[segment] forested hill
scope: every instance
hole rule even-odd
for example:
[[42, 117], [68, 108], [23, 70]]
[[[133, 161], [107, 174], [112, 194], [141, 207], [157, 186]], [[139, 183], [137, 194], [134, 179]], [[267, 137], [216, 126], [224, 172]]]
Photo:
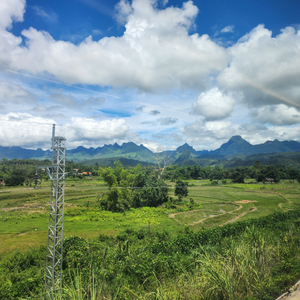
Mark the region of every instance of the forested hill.
[[[296, 141], [267, 141], [263, 144], [253, 145], [246, 141], [240, 136], [233, 136], [218, 149], [209, 151], [205, 150], [197, 151], [191, 146], [186, 143], [175, 150], [171, 150], [158, 154], [154, 153], [143, 145], [138, 145], [132, 142], [124, 143], [121, 146], [116, 143], [112, 145], [105, 145], [102, 147], [92, 148], [86, 148], [82, 146], [70, 150], [66, 150], [66, 159], [81, 162], [86, 162], [91, 161], [101, 163], [102, 159], [115, 158], [125, 158], [139, 162], [154, 163], [163, 156], [169, 156], [169, 162], [180, 164], [200, 164], [200, 160], [209, 159], [218, 160], [223, 159], [230, 160], [236, 156], [240, 157], [248, 155], [253, 155], [279, 153], [290, 153], [300, 151], [300, 143]], [[35, 150], [29, 149], [25, 149], [21, 147], [6, 147], [0, 146], [0, 159], [4, 158], [9, 159], [51, 159], [51, 151], [39, 149]]]

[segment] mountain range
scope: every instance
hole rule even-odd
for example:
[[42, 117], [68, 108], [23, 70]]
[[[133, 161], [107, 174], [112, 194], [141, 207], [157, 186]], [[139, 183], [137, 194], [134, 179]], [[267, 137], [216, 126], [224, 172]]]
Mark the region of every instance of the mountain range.
[[[191, 146], [186, 143], [174, 150], [165, 151], [158, 154], [154, 153], [143, 145], [138, 145], [132, 142], [124, 143], [121, 146], [116, 143], [112, 145], [105, 145], [102, 147], [92, 148], [87, 148], [80, 146], [75, 149], [66, 150], [66, 159], [84, 163], [91, 164], [96, 162], [100, 164], [105, 161], [108, 162], [122, 158], [127, 160], [134, 164], [139, 162], [156, 164], [162, 157], [168, 156], [169, 160], [173, 163], [181, 165], [193, 164], [197, 164], [205, 159], [214, 160], [231, 160], [235, 157], [241, 158], [244, 156], [263, 154], [273, 154], [287, 152], [296, 152], [300, 150], [300, 143], [296, 141], [267, 141], [263, 144], [253, 145], [239, 136], [232, 136], [227, 143], [222, 144], [220, 148], [209, 151], [205, 150], [197, 151]], [[50, 150], [43, 150], [39, 148], [36, 150], [26, 149], [19, 147], [6, 147], [0, 146], [0, 159], [4, 158], [9, 159], [52, 159]]]

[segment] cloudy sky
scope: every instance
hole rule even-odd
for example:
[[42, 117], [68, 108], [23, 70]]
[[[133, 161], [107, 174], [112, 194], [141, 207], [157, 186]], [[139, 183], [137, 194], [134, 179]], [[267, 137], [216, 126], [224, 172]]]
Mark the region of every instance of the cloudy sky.
[[119, 144], [130, 141], [144, 145], [155, 151], [174, 149], [186, 142], [198, 150], [215, 149], [234, 135], [240, 135], [253, 144], [263, 143], [267, 140], [300, 140], [300, 4], [298, 0], [253, 0], [249, 1], [223, 0], [182, 1], [178, 0], [66, 0], [62, 1], [44, 0], [0, 0], [0, 145], [47, 149], [50, 145], [52, 124], [57, 124], [57, 134], [67, 137], [67, 148], [74, 148], [78, 146], [96, 147], [117, 142]]

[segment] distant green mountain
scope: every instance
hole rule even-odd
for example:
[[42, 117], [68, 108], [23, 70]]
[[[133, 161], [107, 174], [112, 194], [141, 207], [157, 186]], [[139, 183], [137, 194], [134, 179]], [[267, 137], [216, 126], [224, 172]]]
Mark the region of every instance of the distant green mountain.
[[140, 161], [123, 157], [113, 157], [109, 158], [105, 158], [93, 159], [80, 162], [86, 165], [95, 165], [96, 163], [100, 166], [108, 166], [113, 167], [115, 161], [120, 161], [123, 166], [126, 167], [130, 166], [133, 167], [137, 166], [139, 164], [142, 166], [154, 166], [154, 164]]
[[292, 152], [270, 153], [266, 153], [250, 155], [242, 157], [233, 157], [232, 159], [224, 161], [219, 161], [225, 168], [241, 166], [253, 166], [256, 161], [260, 161], [262, 165], [279, 165], [281, 164], [286, 166], [289, 165], [296, 169], [300, 169], [300, 151], [296, 151], [298, 152]]
[[16, 158], [21, 159], [47, 159], [51, 158], [52, 153], [48, 150], [45, 151], [39, 148], [36, 150], [29, 149], [25, 149], [21, 147], [14, 146], [10, 147], [4, 147], [0, 146], [0, 159], [4, 158], [8, 159], [12, 159]]
[[255, 152], [255, 147], [245, 140], [240, 136], [234, 136], [230, 138], [230, 140], [226, 143], [222, 144], [220, 148], [216, 150], [212, 151], [211, 155], [212, 154], [217, 155], [232, 155], [243, 154], [245, 155], [250, 154], [254, 154]]
[[184, 151], [188, 151], [193, 154], [197, 154], [197, 151], [191, 146], [186, 143], [184, 144], [183, 145], [178, 147], [176, 150], [176, 152], [181, 153], [186, 152]]
[[186, 151], [183, 151], [180, 155], [175, 161], [174, 163], [176, 164], [180, 164], [179, 165], [183, 162], [187, 160], [190, 160], [191, 156], [191, 152], [188, 150], [184, 150]]
[[225, 156], [246, 155], [268, 153], [293, 152], [300, 150], [300, 143], [295, 141], [285, 141], [281, 142], [276, 139], [273, 141], [267, 141], [263, 144], [253, 145], [248, 142], [241, 137], [237, 135], [230, 138], [229, 141], [221, 145], [221, 147], [215, 150], [209, 151], [198, 151], [199, 155], [212, 155]]
[[[88, 162], [104, 162], [106, 158], [109, 165], [112, 159], [118, 159], [123, 158], [129, 160], [126, 162], [134, 165], [136, 161], [146, 163], [157, 164], [157, 161], [165, 156], [169, 156], [168, 164], [175, 163], [179, 165], [196, 164], [204, 165], [217, 164], [221, 162], [225, 165], [234, 158], [239, 157], [243, 162], [244, 156], [277, 153], [292, 153], [300, 150], [300, 143], [296, 141], [285, 141], [281, 142], [277, 140], [271, 141], [266, 141], [265, 143], [257, 145], [252, 145], [240, 136], [233, 136], [229, 141], [223, 144], [218, 149], [210, 151], [205, 150], [201, 151], [197, 151], [191, 146], [186, 143], [174, 150], [170, 150], [156, 154], [144, 146], [136, 144], [132, 142], [124, 143], [121, 146], [116, 143], [112, 145], [105, 145], [102, 147], [92, 148], [86, 148], [81, 146], [74, 149], [66, 150], [66, 159], [70, 161], [90, 163]], [[45, 151], [40, 148], [36, 150], [26, 149], [19, 147], [4, 147], [0, 146], [0, 159], [4, 158], [9, 159], [17, 158], [18, 159], [52, 159], [50, 150]]]
[[127, 142], [129, 143], [125, 143], [121, 146], [115, 143], [114, 145], [104, 145], [103, 147], [93, 148], [88, 149], [83, 147], [78, 147], [75, 149], [70, 150], [66, 150], [66, 159], [76, 161], [85, 161], [93, 159], [101, 159], [115, 157], [122, 157], [136, 160], [144, 162], [153, 162], [153, 157], [154, 155], [152, 151], [142, 145], [139, 146], [132, 142]]

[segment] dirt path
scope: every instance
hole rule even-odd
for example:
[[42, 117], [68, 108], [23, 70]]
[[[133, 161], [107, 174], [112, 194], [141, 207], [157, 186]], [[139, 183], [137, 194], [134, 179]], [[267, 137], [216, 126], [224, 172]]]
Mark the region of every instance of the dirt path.
[[25, 211], [25, 210], [29, 213], [44, 213], [46, 206], [42, 206], [39, 204], [33, 204], [31, 205], [26, 205], [14, 207], [6, 208], [2, 208], [1, 207], [0, 212], [2, 211], [6, 212], [22, 210]]
[[249, 192], [260, 193], [271, 194], [275, 194], [282, 198], [288, 203], [293, 203], [288, 199], [286, 198], [281, 194], [277, 192], [267, 191], [250, 191], [246, 190], [245, 192]]
[[[286, 203], [287, 203], [291, 204], [292, 202], [288, 199], [284, 197], [284, 196], [279, 193], [275, 193], [286, 201]], [[281, 206], [285, 203], [279, 203], [278, 205], [280, 209], [284, 210], [285, 211], [290, 209], [285, 209]]]
[[[287, 203], [291, 204], [292, 202], [281, 194], [277, 192], [267, 191], [256, 191], [250, 190], [252, 191], [244, 191], [247, 192], [251, 192], [268, 194], [272, 194], [277, 195], [286, 201], [284, 203], [280, 203], [279, 202], [278, 207], [284, 211], [289, 209], [285, 209], [281, 206], [285, 203]], [[206, 220], [220, 216], [238, 211], [239, 210], [244, 206], [240, 205], [238, 208], [232, 211], [223, 213], [222, 214], [210, 216], [206, 218], [205, 218], [187, 225], [192, 226], [203, 222]], [[250, 212], [253, 212], [257, 210], [257, 207], [253, 207], [249, 209], [249, 211], [241, 213], [240, 215], [236, 216], [232, 219], [225, 222], [224, 224], [223, 224], [219, 226], [223, 226], [231, 222], [233, 222], [242, 217], [246, 214]], [[200, 210], [192, 210], [192, 211], [173, 213], [175, 214], [169, 214], [169, 217], [173, 219], [181, 225], [183, 224], [178, 220], [177, 220], [175, 216], [181, 214], [186, 213], [190, 213], [195, 212]], [[258, 201], [244, 200], [237, 200], [230, 204], [236, 203], [235, 204], [246, 204], [252, 202], [256, 202]]]
[[226, 221], [225, 223], [220, 225], [221, 226], [223, 226], [229, 223], [233, 222], [247, 214], [247, 213], [256, 211], [257, 209], [257, 207], [253, 207], [248, 210], [250, 211], [244, 212], [230, 220]]
[[[290, 204], [293, 202], [291, 201], [283, 196], [283, 195], [277, 192], [267, 191], [247, 191], [249, 190], [245, 191], [246, 192], [264, 193], [267, 194], [275, 194], [279, 196], [280, 197], [285, 200], [285, 203], [289, 203]], [[284, 203], [279, 203], [278, 205], [280, 209], [284, 210], [288, 210], [283, 208], [282, 207], [282, 206]]]
[[300, 281], [298, 281], [293, 287], [289, 289], [289, 291], [283, 294], [275, 300], [299, 300], [300, 298]]
[[278, 195], [282, 198], [288, 203], [293, 203], [288, 199], [284, 197], [284, 196], [279, 193], [275, 193]]
[[238, 205], [240, 206], [236, 209], [232, 211], [223, 213], [218, 215], [211, 216], [207, 218], [202, 219], [196, 222], [190, 223], [192, 224], [188, 224], [188, 225], [193, 226], [197, 224], [201, 223], [206, 220], [220, 216], [227, 214], [229, 214], [235, 212], [239, 210], [244, 206], [240, 205]]
[[[291, 204], [292, 202], [281, 194], [277, 192], [267, 191], [245, 191], [248, 192], [254, 192], [259, 193], [274, 194], [279, 196], [280, 197], [286, 201], [283, 203], [279, 203], [278, 205], [280, 209], [285, 210], [282, 206], [285, 202]], [[218, 215], [213, 215], [187, 225], [192, 226], [203, 222], [206, 220], [220, 216], [227, 214], [230, 214], [239, 210], [244, 206], [240, 205], [238, 205], [240, 206], [236, 209], [232, 211], [223, 213]], [[233, 222], [242, 217], [246, 214], [250, 212], [253, 212], [257, 210], [257, 207], [253, 207], [249, 209], [249, 211], [244, 212], [230, 220], [229, 220], [224, 223], [219, 226], [223, 226], [229, 223]], [[182, 223], [174, 217], [177, 215], [185, 213], [190, 213], [195, 212], [201, 210], [192, 210], [192, 211], [173, 213], [175, 214], [169, 214], [169, 217], [173, 219], [181, 225], [182, 225]], [[246, 204], [252, 202], [256, 202], [258, 201], [244, 200], [239, 200], [234, 202], [230, 204]], [[300, 300], [300, 296], [299, 299]]]
[[[205, 221], [206, 220], [220, 216], [227, 214], [231, 214], [243, 208], [243, 207], [241, 204], [246, 204], [254, 202], [258, 202], [257, 201], [245, 200], [239, 200], [229, 204], [235, 205], [240, 204], [238, 207], [237, 209], [227, 212], [225, 212], [221, 214], [209, 216], [200, 220], [186, 225], [190, 226], [193, 226], [197, 224], [199, 224]], [[249, 211], [241, 213], [240, 215], [236, 216], [232, 219], [227, 221], [223, 224], [219, 225], [222, 226], [223, 226], [238, 219], [242, 217], [246, 214], [250, 212], [253, 212], [257, 210], [257, 207], [253, 207], [249, 209]], [[200, 211], [202, 210], [201, 209], [197, 210], [193, 210], [185, 212], [180, 212], [167, 215], [181, 225], [183, 225], [180, 221], [175, 218], [176, 215], [184, 214], [189, 213]]]
[[175, 216], [181, 214], [186, 213], [190, 213], [198, 211], [200, 211], [200, 209], [198, 210], [194, 210], [183, 212], [181, 212], [170, 214], [168, 216], [173, 219], [181, 225], [183, 224], [178, 220], [175, 218]]

